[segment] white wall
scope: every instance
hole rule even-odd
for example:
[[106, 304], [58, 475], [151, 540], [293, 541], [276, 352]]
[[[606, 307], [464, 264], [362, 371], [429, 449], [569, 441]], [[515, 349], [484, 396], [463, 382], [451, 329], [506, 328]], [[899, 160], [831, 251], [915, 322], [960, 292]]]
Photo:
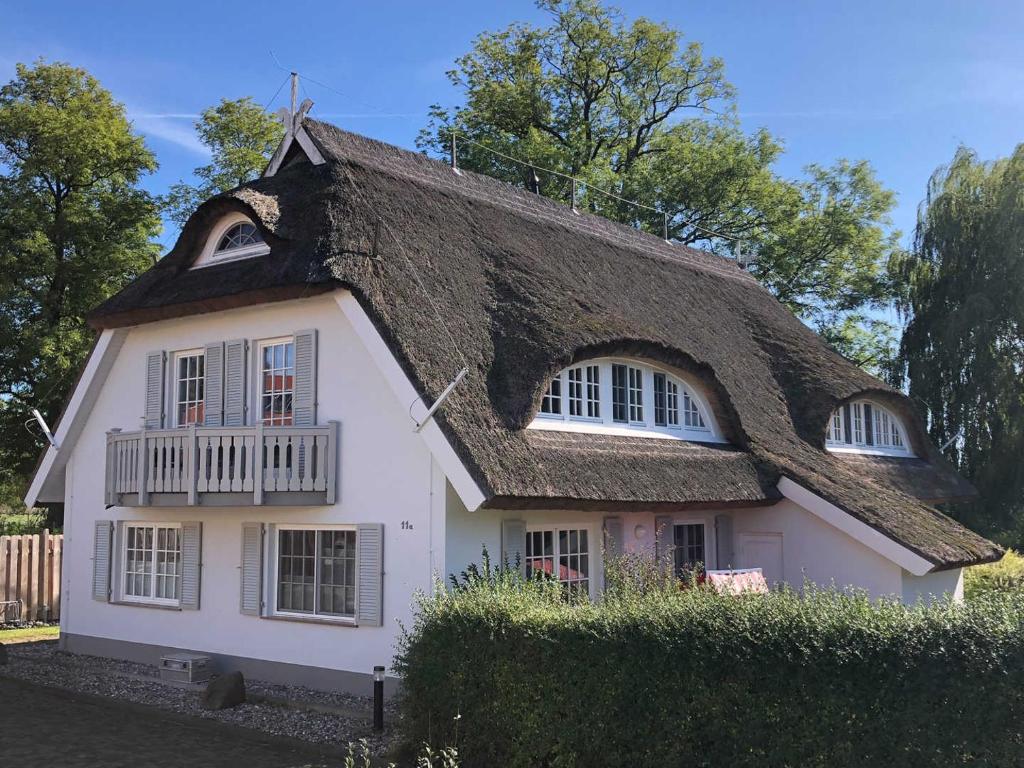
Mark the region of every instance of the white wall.
[[[69, 542], [66, 558], [62, 630], [70, 633], [368, 673], [375, 664], [390, 665], [398, 619], [409, 624], [413, 592], [432, 588], [432, 576], [444, 559], [444, 480], [408, 415], [409, 403], [399, 403], [330, 294], [318, 297], [155, 323], [131, 329], [73, 453], [67, 476], [66, 534]], [[145, 353], [150, 351], [189, 349], [217, 340], [270, 338], [309, 328], [319, 329], [318, 422], [340, 421], [339, 502], [332, 507], [158, 508], [104, 508], [105, 432], [114, 427], [137, 430], [143, 407]], [[239, 613], [240, 524], [251, 521], [274, 523], [385, 523], [384, 626], [380, 628], [331, 626], [250, 617]], [[203, 522], [203, 566], [200, 611], [177, 611], [100, 603], [91, 599], [92, 531], [96, 519]]]
[[959, 601], [963, 600], [964, 589], [963, 570], [958, 568], [930, 573], [923, 576], [915, 576], [904, 570], [903, 575], [903, 601], [908, 604], [914, 604], [920, 600], [926, 603], [949, 598]]

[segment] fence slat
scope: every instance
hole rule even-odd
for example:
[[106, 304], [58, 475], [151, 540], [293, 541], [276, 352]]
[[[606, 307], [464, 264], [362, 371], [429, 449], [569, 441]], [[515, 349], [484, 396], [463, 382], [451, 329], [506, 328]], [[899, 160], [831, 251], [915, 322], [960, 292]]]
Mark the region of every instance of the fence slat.
[[30, 535], [0, 536], [0, 602], [20, 602], [20, 612], [5, 606], [0, 606], [0, 623], [13, 620], [17, 617], [24, 621], [52, 621], [60, 618], [60, 606], [63, 535], [50, 535], [48, 529], [39, 534]]

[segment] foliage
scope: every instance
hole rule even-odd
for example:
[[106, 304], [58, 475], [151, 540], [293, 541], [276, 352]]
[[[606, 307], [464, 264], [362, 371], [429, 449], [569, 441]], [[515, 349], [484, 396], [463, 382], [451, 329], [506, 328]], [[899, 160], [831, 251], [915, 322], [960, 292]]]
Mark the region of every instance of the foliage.
[[[40, 533], [45, 528], [49, 528], [49, 522], [46, 515], [41, 512], [34, 510], [18, 513], [13, 513], [4, 509], [0, 508], [0, 535], [20, 535]], [[52, 533], [60, 533], [59, 528], [55, 529], [50, 528]]]
[[284, 126], [272, 115], [267, 113], [249, 97], [232, 100], [224, 99], [216, 106], [206, 109], [194, 125], [200, 141], [211, 150], [211, 163], [195, 168], [193, 172], [200, 183], [191, 185], [183, 181], [173, 185], [162, 201], [169, 217], [179, 226], [183, 226], [198, 205], [213, 195], [251, 181], [262, 173], [270, 157], [284, 136]]
[[853, 594], [807, 588], [803, 597], [790, 591], [725, 597], [706, 587], [679, 588], [678, 583], [628, 574], [611, 574], [616, 585], [600, 603], [567, 604], [537, 583], [511, 577], [471, 580], [463, 589], [421, 597], [414, 625], [402, 639], [394, 667], [403, 677], [402, 712], [405, 735], [412, 743], [457, 744], [463, 761], [470, 765], [537, 766], [705, 765], [714, 766], [945, 766], [967, 762], [980, 766], [1014, 765], [1024, 747], [1018, 721], [1024, 713], [1024, 594], [985, 597], [968, 603], [910, 607]]
[[[885, 348], [887, 327], [862, 321], [865, 311], [890, 302], [893, 288], [885, 266], [897, 250], [897, 234], [888, 232], [894, 195], [880, 185], [867, 162], [809, 166], [803, 181], [783, 180], [771, 169], [783, 146], [764, 129], [745, 135], [736, 117], [735, 96], [720, 59], [706, 56], [698, 42], [685, 42], [679, 31], [640, 17], [628, 24], [618, 12], [596, 0], [538, 0], [538, 6], [551, 16], [545, 28], [522, 24], [478, 36], [471, 51], [458, 59], [448, 78], [464, 95], [464, 105], [450, 110], [436, 104], [417, 144], [440, 157], [448, 154], [453, 131], [457, 136], [459, 165], [528, 187], [536, 171], [538, 192], [569, 202], [572, 184], [563, 176], [529, 169], [507, 157], [582, 179], [575, 198], [577, 206], [660, 235], [667, 223], [669, 239], [734, 254], [742, 240], [744, 256], [756, 259], [752, 271], [781, 301], [836, 342], [841, 352], [860, 352], [863, 345]], [[600, 188], [648, 207], [641, 209], [599, 192]]]
[[1019, 547], [1024, 540], [1024, 473], [1020, 468], [1024, 451], [1024, 143], [1009, 158], [983, 163], [974, 152], [961, 147], [950, 165], [936, 171], [929, 184], [927, 196], [919, 210], [914, 253], [897, 262], [895, 270], [903, 287], [899, 308], [909, 319], [900, 346], [900, 363], [911, 395], [924, 409], [931, 438], [941, 446], [951, 440], [946, 455], [981, 492], [977, 502], [957, 508], [958, 518], [977, 530]]
[[[449, 747], [439, 750], [435, 750], [425, 743], [417, 754], [415, 764], [416, 768], [459, 768], [460, 764], [457, 748]], [[358, 743], [348, 743], [347, 752], [342, 763], [343, 768], [372, 768], [376, 763], [373, 757], [367, 739], [361, 739]], [[396, 763], [388, 763], [388, 768], [396, 768]]]
[[39, 435], [28, 433], [25, 423], [37, 407], [52, 424], [94, 337], [83, 319], [87, 311], [118, 290], [151, 263], [157, 252], [149, 240], [158, 234], [160, 225], [155, 203], [138, 185], [140, 178], [156, 168], [156, 160], [133, 130], [122, 106], [87, 71], [66, 64], [37, 61], [33, 66], [17, 65], [15, 78], [0, 89], [0, 273], [8, 277], [0, 286], [0, 431], [5, 436], [0, 448], [0, 502], [19, 506], [25, 479], [42, 445]]
[[969, 600], [981, 597], [993, 592], [999, 593], [1013, 591], [1024, 592], [1024, 557], [1014, 550], [1010, 549], [1006, 551], [1002, 559], [998, 562], [966, 568], [964, 574], [964, 584], [965, 598]]

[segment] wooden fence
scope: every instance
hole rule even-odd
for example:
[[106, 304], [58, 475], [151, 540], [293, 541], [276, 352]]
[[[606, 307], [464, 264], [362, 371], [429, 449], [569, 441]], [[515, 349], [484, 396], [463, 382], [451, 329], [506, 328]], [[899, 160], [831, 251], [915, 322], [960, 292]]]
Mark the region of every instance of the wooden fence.
[[0, 536], [0, 623], [14, 621], [56, 621], [60, 614], [61, 574], [63, 535], [50, 535], [48, 529], [39, 534], [29, 535]]

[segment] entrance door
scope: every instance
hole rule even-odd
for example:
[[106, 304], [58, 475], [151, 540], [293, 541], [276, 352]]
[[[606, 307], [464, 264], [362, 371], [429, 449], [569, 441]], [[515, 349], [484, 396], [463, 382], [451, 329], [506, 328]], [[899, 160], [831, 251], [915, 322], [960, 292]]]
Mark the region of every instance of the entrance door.
[[783, 537], [781, 533], [741, 533], [739, 537], [740, 555], [743, 568], [761, 568], [763, 576], [770, 587], [784, 580], [783, 559]]

